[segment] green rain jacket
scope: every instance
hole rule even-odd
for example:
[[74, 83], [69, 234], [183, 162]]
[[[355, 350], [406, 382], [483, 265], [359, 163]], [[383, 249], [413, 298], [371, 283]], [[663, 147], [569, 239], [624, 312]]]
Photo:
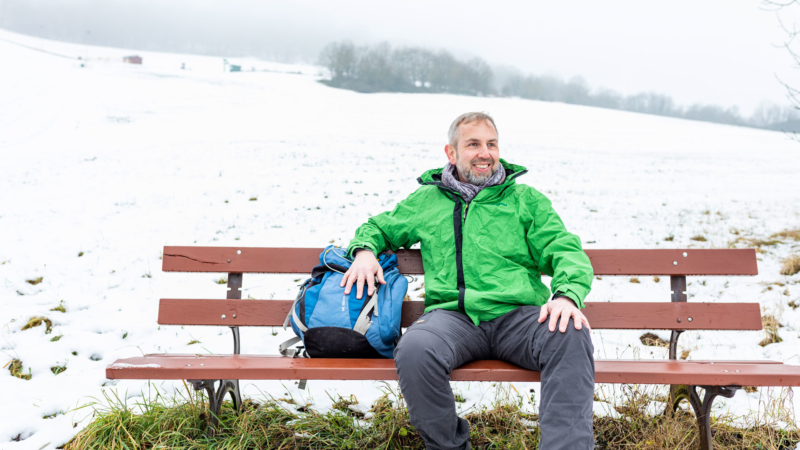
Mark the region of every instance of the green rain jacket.
[[550, 292], [541, 279], [542, 273], [552, 277], [551, 290], [571, 298], [581, 309], [592, 285], [593, 270], [577, 236], [568, 232], [547, 197], [529, 186], [516, 183], [516, 179], [528, 171], [523, 167], [501, 161], [507, 173], [504, 183], [482, 189], [470, 203], [465, 204], [459, 193], [444, 186], [441, 180], [442, 168], [427, 171], [417, 180], [422, 186], [391, 210], [371, 218], [358, 229], [348, 248], [349, 256], [357, 248], [366, 248], [377, 254], [387, 249], [409, 248], [419, 242], [425, 273], [425, 312], [438, 308], [465, 312], [475, 324], [496, 318], [522, 305], [544, 305], [550, 297]]

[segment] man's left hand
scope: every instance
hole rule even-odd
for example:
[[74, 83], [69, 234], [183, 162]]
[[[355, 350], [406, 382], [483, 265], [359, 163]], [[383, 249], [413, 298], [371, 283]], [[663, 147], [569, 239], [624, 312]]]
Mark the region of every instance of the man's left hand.
[[574, 318], [574, 325], [575, 329], [580, 330], [584, 324], [590, 332], [591, 330], [588, 320], [572, 300], [566, 297], [561, 297], [552, 300], [541, 307], [538, 322], [543, 323], [550, 315], [549, 328], [551, 332], [555, 331], [557, 324], [560, 320], [559, 331], [563, 333], [567, 331], [568, 322], [570, 318]]

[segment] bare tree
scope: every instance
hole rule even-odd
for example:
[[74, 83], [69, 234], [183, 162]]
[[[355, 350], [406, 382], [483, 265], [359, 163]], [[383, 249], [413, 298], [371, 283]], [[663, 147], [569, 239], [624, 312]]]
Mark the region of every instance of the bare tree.
[[[786, 38], [781, 46], [787, 51], [793, 60], [796, 68], [800, 68], [800, 54], [793, 49], [794, 42], [800, 33], [800, 28], [794, 23], [788, 25], [780, 18], [780, 11], [787, 8], [800, 7], [800, 2], [796, 0], [777, 1], [773, 0], [762, 0], [762, 5], [768, 10], [776, 11], [776, 16], [780, 25], [786, 34]], [[795, 110], [800, 110], [800, 89], [792, 86], [787, 82], [780, 79], [776, 74], [776, 78], [785, 88], [787, 93], [787, 97]], [[795, 130], [789, 133], [796, 140], [800, 141], [800, 137]]]

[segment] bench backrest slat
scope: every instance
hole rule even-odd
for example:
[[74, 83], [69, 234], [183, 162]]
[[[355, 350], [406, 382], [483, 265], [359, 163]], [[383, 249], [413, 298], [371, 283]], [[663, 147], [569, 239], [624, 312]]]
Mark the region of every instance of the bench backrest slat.
[[[762, 330], [759, 303], [724, 303], [614, 302], [587, 302], [585, 313], [593, 329], [608, 329], [723, 330]], [[282, 326], [293, 302], [289, 300], [207, 300], [185, 299], [160, 299], [158, 324], [164, 325], [270, 326]], [[423, 313], [424, 303], [420, 301], [403, 302], [402, 326], [408, 327]]]
[[[644, 250], [586, 250], [596, 275], [757, 275], [755, 249], [648, 249]], [[182, 247], [168, 246], [164, 248], [162, 270], [166, 272], [256, 273], [296, 273], [307, 274], [319, 263], [318, 257], [322, 249], [316, 248], [259, 248], [237, 247]], [[397, 254], [401, 273], [411, 275], [424, 274], [420, 250], [399, 250]]]

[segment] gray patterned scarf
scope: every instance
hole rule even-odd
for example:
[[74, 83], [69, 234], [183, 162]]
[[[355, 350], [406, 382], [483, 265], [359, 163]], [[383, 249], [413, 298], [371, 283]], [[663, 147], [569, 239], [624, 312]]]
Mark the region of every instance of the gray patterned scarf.
[[459, 181], [456, 167], [452, 165], [448, 162], [444, 168], [442, 174], [442, 181], [445, 186], [460, 193], [466, 203], [471, 202], [478, 194], [484, 188], [501, 184], [505, 181], [506, 174], [504, 168], [501, 163], [496, 172], [488, 179], [484, 185], [478, 186], [472, 184]]

